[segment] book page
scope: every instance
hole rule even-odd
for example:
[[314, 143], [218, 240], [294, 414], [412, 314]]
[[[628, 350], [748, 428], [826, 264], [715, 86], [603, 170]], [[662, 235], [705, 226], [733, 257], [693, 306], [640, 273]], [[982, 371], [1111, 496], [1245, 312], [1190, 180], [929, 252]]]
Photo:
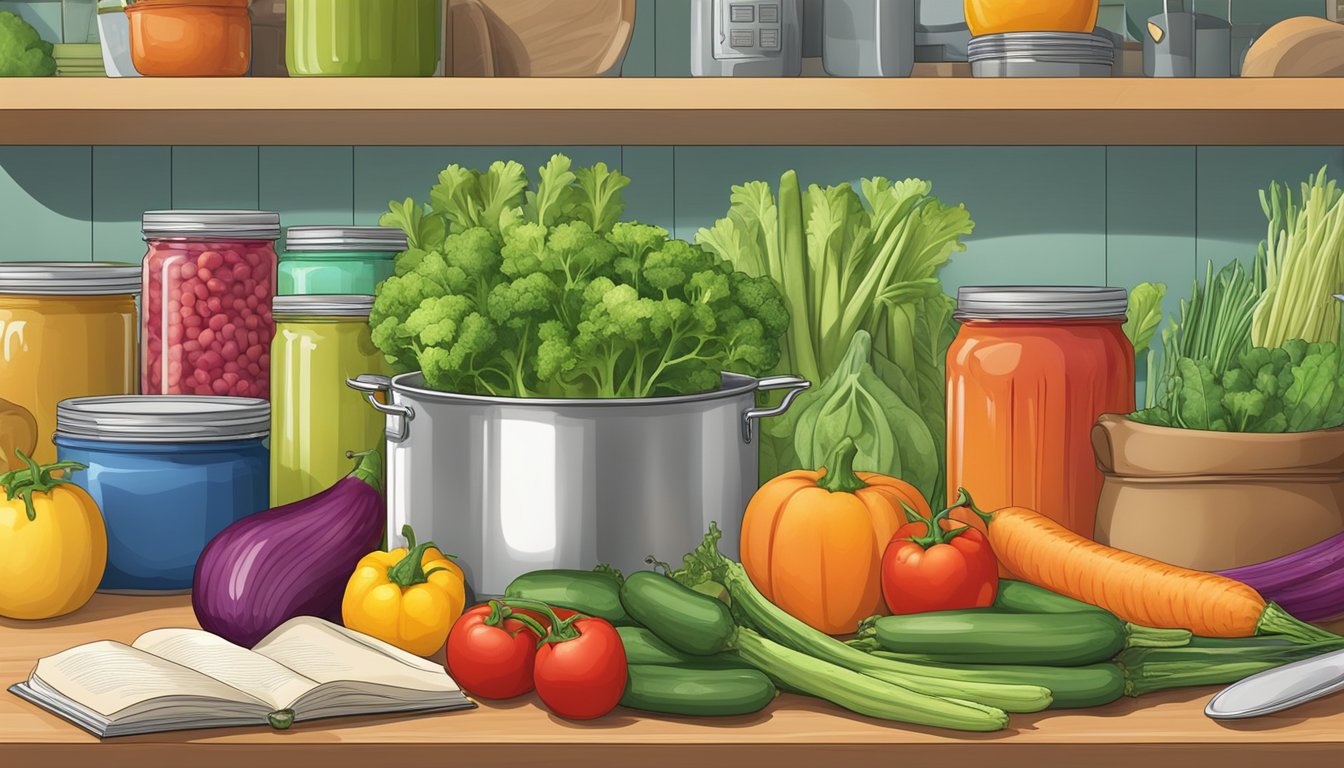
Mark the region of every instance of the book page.
[[312, 617], [300, 617], [284, 624], [261, 641], [253, 650], [319, 683], [350, 681], [430, 692], [453, 692], [461, 690], [446, 673], [442, 666], [408, 653], [376, 639]]
[[123, 644], [111, 641], [100, 641], [74, 648], [40, 660], [33, 674], [47, 685], [80, 704], [110, 719], [122, 710], [159, 698], [188, 696], [206, 700], [215, 699], [262, 707], [267, 705], [254, 697], [193, 670]]
[[317, 687], [318, 683], [264, 656], [233, 644], [213, 634], [201, 630], [179, 629], [162, 629], [148, 632], [136, 640], [133, 647], [200, 672], [233, 687], [249, 693], [271, 706], [273, 710], [287, 709], [304, 694]]

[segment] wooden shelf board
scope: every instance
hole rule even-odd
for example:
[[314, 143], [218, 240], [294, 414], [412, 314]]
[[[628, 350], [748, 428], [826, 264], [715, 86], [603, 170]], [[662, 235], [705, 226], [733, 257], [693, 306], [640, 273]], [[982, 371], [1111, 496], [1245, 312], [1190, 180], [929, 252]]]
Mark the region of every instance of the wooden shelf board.
[[[1014, 716], [1009, 730], [996, 734], [963, 734], [882, 723], [849, 714], [816, 701], [784, 695], [764, 713], [749, 717], [696, 720], [647, 716], [623, 709], [591, 723], [569, 723], [549, 715], [533, 698], [486, 704], [474, 711], [416, 717], [349, 718], [299, 724], [285, 733], [260, 728], [192, 731], [100, 741], [10, 694], [0, 694], [0, 765], [97, 765], [109, 768], [175, 765], [264, 768], [303, 765], [343, 766], [445, 764], [480, 766], [543, 765], [553, 767], [637, 764], [640, 768], [733, 766], [807, 766], [868, 763], [912, 766], [1034, 768], [1044, 765], [1126, 768], [1258, 767], [1286, 760], [1332, 766], [1344, 759], [1344, 697], [1322, 700], [1285, 713], [1249, 721], [1219, 724], [1202, 715], [1210, 689], [1171, 692], [1091, 710]], [[111, 639], [129, 643], [149, 628], [195, 625], [188, 597], [99, 597], [72, 616], [45, 622], [0, 621], [0, 681], [6, 686], [25, 678], [38, 658], [93, 640]]]
[[950, 145], [1339, 144], [1344, 107], [1344, 80], [1156, 80], [1139, 78], [978, 80], [962, 78], [866, 79], [801, 78], [797, 79], [376, 79], [68, 79], [24, 78], [0, 81], [0, 145], [120, 144], [291, 145]]

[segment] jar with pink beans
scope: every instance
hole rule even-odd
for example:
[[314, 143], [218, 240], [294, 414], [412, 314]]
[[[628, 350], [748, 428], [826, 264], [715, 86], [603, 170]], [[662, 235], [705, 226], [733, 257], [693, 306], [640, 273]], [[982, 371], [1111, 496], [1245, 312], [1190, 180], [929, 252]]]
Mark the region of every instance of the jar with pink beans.
[[143, 265], [142, 393], [158, 395], [203, 395], [269, 398], [270, 348], [275, 329], [270, 309], [275, 292], [278, 259], [275, 244], [281, 233], [278, 213], [257, 211], [179, 210], [145, 212], [142, 222], [143, 235], [149, 246]]

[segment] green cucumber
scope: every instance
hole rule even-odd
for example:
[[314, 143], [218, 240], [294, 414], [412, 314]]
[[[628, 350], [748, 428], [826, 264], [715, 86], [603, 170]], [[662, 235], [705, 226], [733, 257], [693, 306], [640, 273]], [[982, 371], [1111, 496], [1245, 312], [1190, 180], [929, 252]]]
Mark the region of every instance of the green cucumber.
[[621, 579], [611, 572], [554, 569], [530, 572], [515, 579], [505, 590], [505, 597], [531, 600], [601, 618], [616, 626], [628, 626], [635, 623], [624, 609], [620, 600]]
[[626, 626], [616, 628], [623, 644], [628, 665], [642, 665], [673, 666], [689, 669], [748, 669], [751, 667], [732, 653], [724, 653], [709, 655], [693, 655], [677, 650], [646, 628], [634, 626]]
[[[704, 656], [718, 653], [723, 650], [737, 629], [728, 607], [719, 600], [687, 588], [660, 574], [650, 571], [642, 571], [630, 575], [620, 589], [619, 596], [628, 614], [639, 624], [653, 629], [656, 635], [674, 647], [690, 654]], [[690, 600], [690, 596], [703, 599]]]
[[766, 675], [754, 669], [690, 669], [667, 666], [632, 664], [628, 668], [627, 685], [619, 704], [628, 708], [664, 714], [696, 716], [728, 716], [753, 714], [765, 708], [777, 695], [775, 686]]
[[994, 604], [994, 608], [1025, 613], [1075, 613], [1098, 612], [1107, 613], [1104, 609], [1054, 592], [1023, 581], [1003, 579], [999, 583], [997, 595]]
[[[1126, 690], [1126, 675], [1119, 666], [1109, 661], [1084, 666], [1062, 667], [1012, 665], [938, 664], [937, 669], [946, 674], [962, 673], [967, 681], [1004, 684], [1039, 685], [1048, 689], [1052, 697], [1051, 709], [1087, 708], [1106, 705], [1122, 698]], [[877, 651], [872, 654], [882, 658], [903, 658], [885, 651]]]
[[876, 638], [881, 647], [907, 660], [940, 663], [1000, 664], [1039, 666], [1081, 666], [1109, 660], [1126, 647], [1128, 637], [1125, 623], [1106, 612], [1047, 614], [1025, 614], [983, 609], [882, 617], [875, 622]]

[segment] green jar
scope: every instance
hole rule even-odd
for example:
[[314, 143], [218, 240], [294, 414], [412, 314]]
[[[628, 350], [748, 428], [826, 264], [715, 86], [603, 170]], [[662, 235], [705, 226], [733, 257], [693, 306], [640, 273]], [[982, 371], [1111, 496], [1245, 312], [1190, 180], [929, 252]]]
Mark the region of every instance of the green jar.
[[277, 285], [279, 295], [349, 294], [358, 295], [373, 295], [377, 285], [394, 273], [396, 255], [407, 248], [407, 238], [400, 229], [380, 227], [291, 227], [288, 231], [285, 251], [279, 262]]
[[271, 505], [279, 506], [312, 496], [335, 484], [353, 469], [356, 462], [345, 454], [372, 449], [384, 440], [384, 417], [368, 405], [361, 393], [347, 387], [346, 380], [365, 374], [386, 373], [387, 361], [371, 341], [368, 320], [373, 296], [284, 296], [276, 298], [272, 309], [277, 328], [271, 355]]
[[401, 77], [432, 76], [438, 67], [443, 30], [442, 0], [289, 0], [286, 27], [286, 56], [290, 76], [376, 76]]

